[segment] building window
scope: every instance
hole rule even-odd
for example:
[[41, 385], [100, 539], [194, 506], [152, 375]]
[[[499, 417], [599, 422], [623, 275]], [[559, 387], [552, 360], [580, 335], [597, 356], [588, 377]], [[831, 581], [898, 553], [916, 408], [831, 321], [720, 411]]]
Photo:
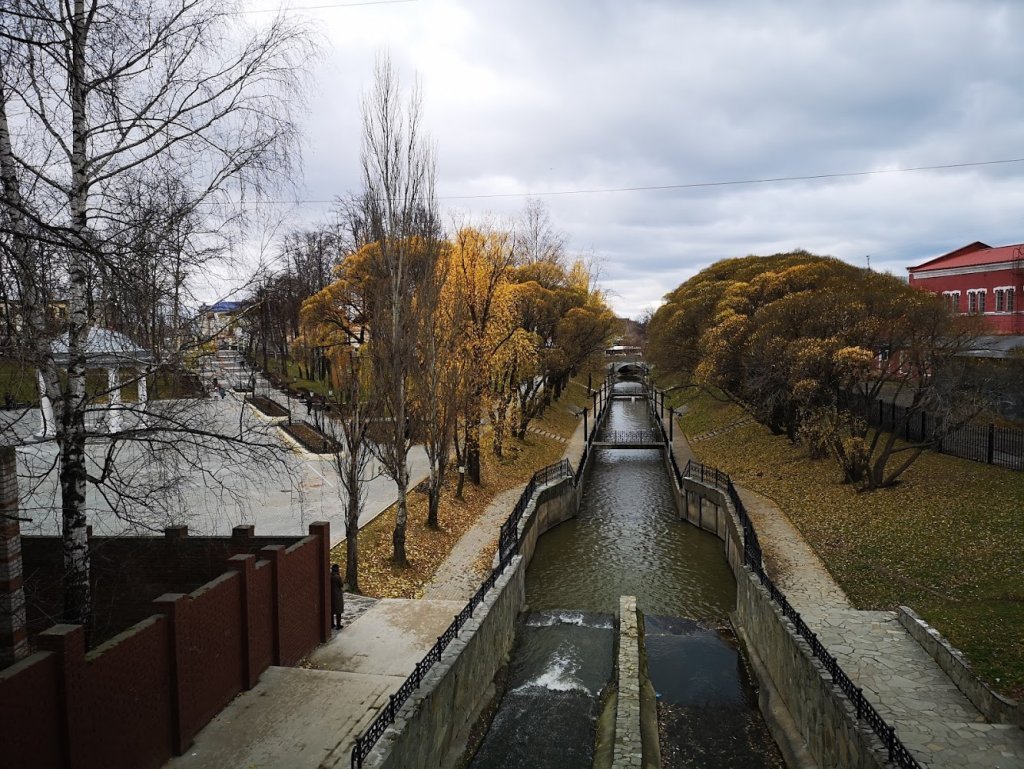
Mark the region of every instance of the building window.
[[945, 291], [942, 295], [948, 304], [948, 306], [953, 313], [960, 313], [960, 292], [956, 291]]
[[968, 313], [985, 313], [986, 309], [986, 304], [985, 300], [986, 290], [970, 290], [967, 292], [968, 300]]
[[1014, 287], [1001, 287], [994, 290], [995, 296], [995, 312], [1014, 312]]

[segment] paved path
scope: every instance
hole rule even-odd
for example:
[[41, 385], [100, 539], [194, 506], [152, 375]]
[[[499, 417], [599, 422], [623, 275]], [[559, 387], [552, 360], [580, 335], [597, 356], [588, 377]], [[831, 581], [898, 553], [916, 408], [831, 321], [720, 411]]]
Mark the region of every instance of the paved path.
[[[1015, 726], [989, 724], [925, 650], [908, 634], [892, 611], [864, 611], [855, 609], [806, 540], [771, 499], [737, 485], [738, 492], [758, 532], [768, 573], [856, 685], [863, 688], [866, 697], [895, 731], [917, 760], [930, 769], [1024, 769], [1024, 731]], [[680, 430], [676, 429], [672, 444], [681, 468], [691, 453]]]
[[482, 573], [475, 568], [478, 557], [486, 551], [494, 552], [501, 526], [508, 517], [525, 488], [524, 484], [498, 494], [474, 525], [462, 537], [436, 572], [432, 580], [425, 588], [423, 598], [461, 601], [464, 605], [475, 594], [487, 572]]

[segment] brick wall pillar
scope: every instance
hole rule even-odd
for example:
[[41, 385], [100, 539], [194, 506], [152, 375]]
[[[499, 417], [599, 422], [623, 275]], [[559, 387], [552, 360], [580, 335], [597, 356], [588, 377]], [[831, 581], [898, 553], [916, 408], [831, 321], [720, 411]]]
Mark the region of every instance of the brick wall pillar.
[[82, 625], [58, 624], [52, 626], [38, 635], [36, 641], [40, 649], [55, 654], [58, 660], [58, 691], [62, 740], [61, 748], [65, 766], [71, 769], [82, 766], [86, 758], [84, 726], [82, 717], [80, 700], [85, 670], [85, 631]]
[[324, 643], [331, 638], [330, 622], [331, 602], [330, 569], [330, 522], [315, 522], [309, 525], [309, 534], [318, 538], [319, 581], [318, 586], [319, 610], [318, 620], [320, 643]]
[[7, 666], [28, 654], [20, 529], [18, 518], [18, 487], [16, 471], [16, 454], [13, 446], [0, 447], [0, 669]]
[[281, 545], [264, 546], [260, 551], [261, 558], [270, 562], [271, 572], [271, 602], [272, 624], [272, 664], [281, 666], [281, 590], [280, 586], [282, 565], [284, 561], [284, 552], [286, 548]]
[[172, 713], [171, 733], [172, 749], [176, 755], [183, 755], [191, 744], [193, 735], [186, 734], [181, 671], [185, 656], [188, 652], [180, 636], [184, 622], [184, 614], [187, 610], [187, 596], [183, 594], [166, 593], [153, 600], [154, 609], [166, 616], [168, 631], [169, 677], [171, 686], [170, 697]]
[[[241, 654], [244, 674], [243, 683], [246, 690], [253, 688], [258, 681], [262, 671], [256, 668], [257, 663], [253, 660], [252, 647], [257, 631], [253, 614], [254, 602], [252, 594], [254, 587], [256, 557], [252, 554], [237, 554], [228, 559], [228, 568], [235, 570], [239, 575], [242, 581], [241, 592], [243, 627]], [[242, 527], [235, 527], [235, 533]]]

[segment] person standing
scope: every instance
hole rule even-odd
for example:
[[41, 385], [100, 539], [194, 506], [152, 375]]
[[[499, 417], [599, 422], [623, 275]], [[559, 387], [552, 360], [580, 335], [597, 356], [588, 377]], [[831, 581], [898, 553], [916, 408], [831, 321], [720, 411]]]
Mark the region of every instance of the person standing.
[[331, 583], [331, 616], [333, 629], [341, 629], [342, 625], [342, 616], [344, 609], [343, 582], [340, 572], [340, 568], [338, 564], [332, 564], [330, 577]]

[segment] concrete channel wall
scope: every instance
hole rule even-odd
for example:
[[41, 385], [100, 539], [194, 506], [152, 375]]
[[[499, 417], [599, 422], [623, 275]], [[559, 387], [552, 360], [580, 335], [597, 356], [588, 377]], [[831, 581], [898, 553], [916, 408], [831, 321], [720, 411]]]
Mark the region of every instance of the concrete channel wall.
[[731, 502], [721, 490], [684, 478], [684, 488], [676, 490], [677, 509], [685, 520], [717, 535], [724, 543], [727, 558], [737, 582], [737, 606], [734, 618], [760, 685], [759, 708], [789, 767], [808, 766], [808, 759], [820, 767], [842, 766], [851, 769], [881, 768], [888, 766], [884, 747], [865, 722], [858, 722], [852, 704], [832, 682], [831, 677], [757, 578], [743, 563], [741, 525]]
[[520, 523], [522, 543], [520, 553], [510, 564], [454, 641], [447, 647], [438, 663], [431, 668], [418, 689], [401, 709], [395, 723], [389, 727], [364, 762], [362, 766], [383, 769], [433, 769], [450, 765], [460, 757], [468, 729], [487, 703], [490, 683], [508, 659], [515, 638], [517, 618], [525, 603], [525, 575], [540, 535], [576, 515], [582, 486], [575, 488], [570, 478], [536, 492]]

